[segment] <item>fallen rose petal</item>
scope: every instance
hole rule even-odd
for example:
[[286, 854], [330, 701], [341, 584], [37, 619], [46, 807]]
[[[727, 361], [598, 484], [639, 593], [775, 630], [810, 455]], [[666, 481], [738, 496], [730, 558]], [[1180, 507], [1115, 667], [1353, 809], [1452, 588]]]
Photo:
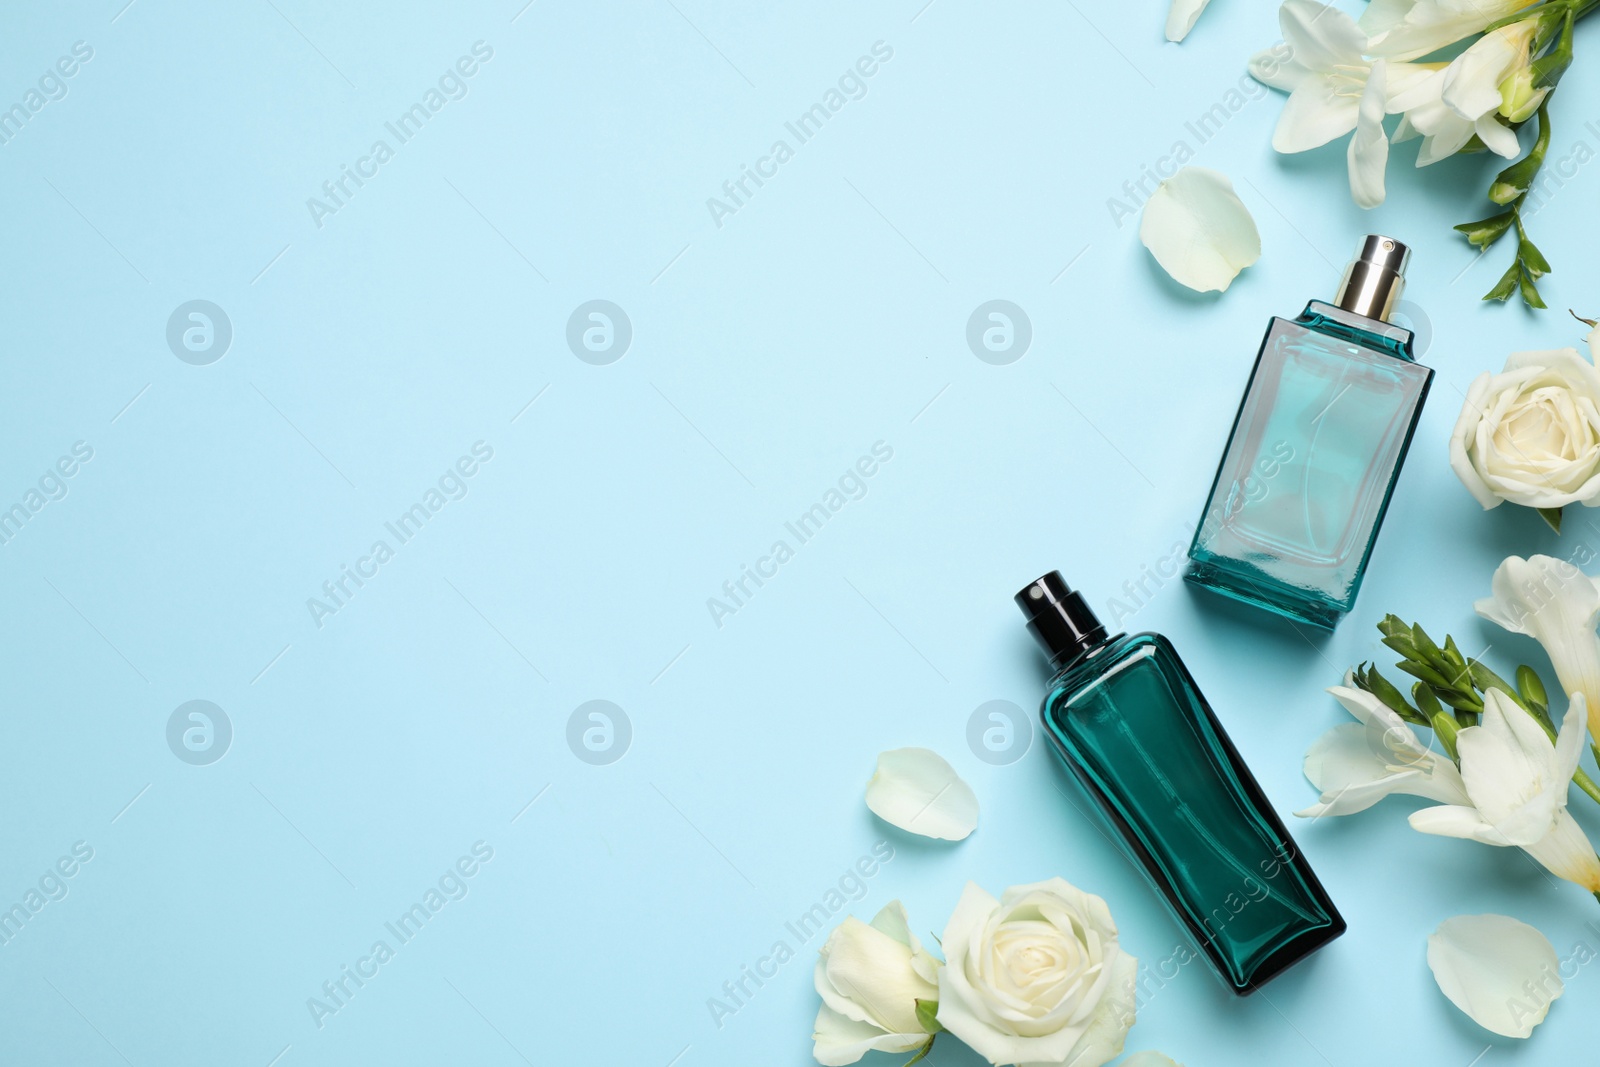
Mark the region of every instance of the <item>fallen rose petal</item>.
[[1240, 271], [1260, 259], [1260, 236], [1253, 219], [1226, 176], [1206, 168], [1189, 165], [1162, 183], [1144, 206], [1139, 237], [1165, 271], [1179, 283], [1197, 291], [1225, 291]]
[[1192, 29], [1201, 14], [1211, 0], [1172, 0], [1165, 31], [1167, 40], [1180, 43]]
[[1526, 1038], [1545, 1017], [1552, 1002], [1564, 993], [1557, 955], [1549, 940], [1533, 927], [1507, 916], [1489, 914], [1459, 916], [1445, 920], [1428, 939], [1427, 961], [1440, 988], [1453, 1004], [1484, 1028], [1502, 1036]]
[[895, 826], [912, 833], [943, 840], [961, 840], [971, 834], [977, 825], [978, 803], [972, 789], [960, 778], [951, 765], [936, 753], [924, 748], [903, 748], [880, 753], [875, 772], [867, 786], [865, 803], [873, 813]]

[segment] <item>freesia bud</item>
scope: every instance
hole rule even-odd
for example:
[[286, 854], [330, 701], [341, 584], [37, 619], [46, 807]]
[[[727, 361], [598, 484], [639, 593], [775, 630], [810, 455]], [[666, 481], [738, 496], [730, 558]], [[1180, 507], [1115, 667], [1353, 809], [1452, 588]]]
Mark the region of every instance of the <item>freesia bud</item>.
[[1536, 112], [1548, 93], [1549, 89], [1534, 89], [1534, 77], [1531, 67], [1524, 65], [1512, 72], [1500, 85], [1501, 102], [1498, 113], [1514, 123], [1525, 121]]

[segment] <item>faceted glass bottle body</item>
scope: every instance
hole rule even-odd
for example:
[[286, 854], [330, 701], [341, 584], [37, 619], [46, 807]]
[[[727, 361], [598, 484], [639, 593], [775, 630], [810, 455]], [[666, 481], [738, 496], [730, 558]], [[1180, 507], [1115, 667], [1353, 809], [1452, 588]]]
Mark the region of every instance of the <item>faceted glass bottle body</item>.
[[1352, 607], [1434, 372], [1412, 361], [1411, 332], [1313, 300], [1298, 320], [1273, 319], [1261, 348], [1190, 551], [1189, 581], [1292, 618], [1330, 629]]
[[1168, 642], [1157, 634], [1142, 634], [1104, 639], [1057, 673], [1042, 709], [1043, 726], [1057, 751], [1115, 829], [1130, 853], [1233, 991], [1242, 996], [1343, 932], [1346, 926]]

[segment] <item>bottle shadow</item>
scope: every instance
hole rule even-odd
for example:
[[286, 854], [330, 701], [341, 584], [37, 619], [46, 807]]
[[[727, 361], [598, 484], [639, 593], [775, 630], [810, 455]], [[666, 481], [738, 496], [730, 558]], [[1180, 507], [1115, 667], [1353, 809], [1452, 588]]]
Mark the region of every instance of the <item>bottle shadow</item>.
[[[1265, 609], [1195, 587], [1192, 583], [1184, 582], [1185, 592], [1196, 613], [1208, 625], [1204, 629], [1221, 643], [1235, 640], [1248, 641], [1253, 645], [1259, 642], [1269, 642], [1275, 647], [1273, 653], [1315, 655], [1327, 660], [1327, 651], [1334, 633], [1320, 627], [1298, 622]], [[1345, 670], [1339, 667], [1338, 674], [1341, 679]]]

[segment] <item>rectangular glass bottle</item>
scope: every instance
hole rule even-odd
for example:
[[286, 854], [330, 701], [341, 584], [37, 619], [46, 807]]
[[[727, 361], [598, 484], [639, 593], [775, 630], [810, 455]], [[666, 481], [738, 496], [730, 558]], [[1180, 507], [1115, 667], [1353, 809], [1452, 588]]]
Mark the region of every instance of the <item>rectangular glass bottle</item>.
[[1140, 866], [1220, 976], [1236, 994], [1245, 995], [1345, 931], [1345, 923], [1239, 755], [1171, 644], [1156, 634], [1107, 636], [1086, 603], [1053, 571], [1016, 595], [1033, 631], [1057, 668], [1041, 710], [1044, 729], [1058, 755], [1095, 803], [1127, 853]]
[[1330, 629], [1353, 605], [1434, 373], [1414, 362], [1411, 331], [1386, 322], [1399, 296], [1408, 250], [1392, 238], [1369, 236], [1346, 274], [1334, 304], [1313, 300], [1296, 320], [1271, 319], [1190, 549], [1186, 580], [1303, 622]]

